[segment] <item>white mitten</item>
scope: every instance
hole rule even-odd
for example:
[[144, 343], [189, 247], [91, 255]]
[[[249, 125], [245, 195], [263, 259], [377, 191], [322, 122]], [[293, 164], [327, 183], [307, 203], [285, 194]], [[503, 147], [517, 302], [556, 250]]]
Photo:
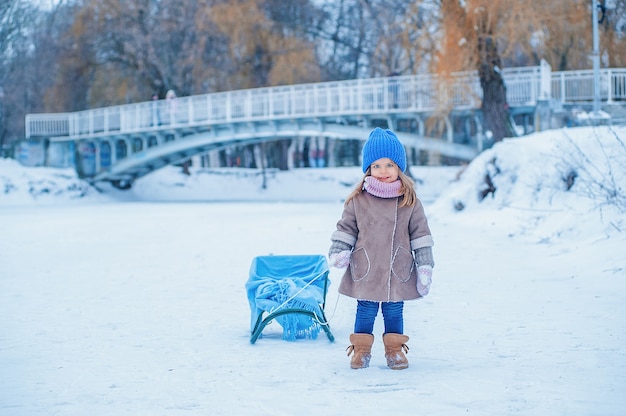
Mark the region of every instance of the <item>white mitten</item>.
[[432, 267], [429, 265], [422, 265], [418, 266], [417, 273], [417, 291], [422, 297], [427, 295], [429, 293], [430, 287], [432, 280]]
[[345, 268], [349, 265], [351, 250], [345, 250], [338, 253], [331, 254], [329, 258], [329, 262], [331, 267], [341, 268]]

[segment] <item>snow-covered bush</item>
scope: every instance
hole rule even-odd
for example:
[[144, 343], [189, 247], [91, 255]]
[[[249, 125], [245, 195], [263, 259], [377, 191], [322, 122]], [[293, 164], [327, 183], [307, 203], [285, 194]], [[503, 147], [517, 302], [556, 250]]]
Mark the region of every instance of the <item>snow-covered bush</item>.
[[626, 212], [626, 145], [623, 138], [626, 134], [626, 129], [603, 126], [552, 130], [521, 138], [508, 139], [483, 152], [469, 164], [457, 182], [453, 183], [438, 203], [441, 208], [461, 211], [477, 206], [532, 208], [548, 208], [557, 203], [564, 204], [569, 192], [584, 196], [600, 207], [608, 205], [616, 207], [622, 212]]
[[626, 212], [626, 143], [617, 130], [610, 128], [610, 134], [599, 135], [597, 130], [593, 129], [585, 141], [577, 140], [565, 131], [564, 133], [565, 139], [556, 146], [559, 152], [559, 167], [564, 171], [568, 172], [564, 180], [568, 189], [595, 201], [601, 207], [607, 205], [614, 205], [622, 212]]

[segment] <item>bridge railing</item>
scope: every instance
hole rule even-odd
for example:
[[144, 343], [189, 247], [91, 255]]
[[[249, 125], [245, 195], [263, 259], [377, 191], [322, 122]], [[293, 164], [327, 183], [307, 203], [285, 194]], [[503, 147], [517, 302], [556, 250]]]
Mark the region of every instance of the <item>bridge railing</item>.
[[[552, 97], [557, 100], [564, 102], [591, 101], [594, 97], [594, 75], [593, 70], [581, 70], [577, 71], [564, 71], [552, 73]], [[600, 74], [601, 98], [609, 102], [617, 100], [626, 100], [626, 69], [622, 68], [616, 69], [608, 69], [602, 70]]]
[[69, 134], [69, 123], [72, 113], [45, 113], [43, 114], [28, 114], [26, 117], [26, 136], [27, 138], [39, 136], [64, 136]]
[[515, 68], [508, 70], [505, 69], [503, 73], [507, 90], [507, 101], [509, 105], [514, 107], [519, 106], [536, 104], [537, 100], [541, 98], [541, 80], [542, 74], [540, 65], [535, 67]]
[[[27, 114], [26, 119], [26, 137], [55, 137], [62, 141], [118, 134], [129, 134], [162, 129], [228, 123], [312, 117], [333, 117], [412, 112], [432, 112], [442, 110], [479, 108], [481, 102], [482, 92], [476, 72], [464, 72], [451, 75], [444, 80], [432, 74], [363, 79], [262, 88], [215, 93], [100, 108], [69, 113], [47, 114]], [[507, 100], [511, 106], [534, 105], [538, 99], [553, 99], [563, 102], [588, 101], [593, 100], [593, 71], [567, 71], [551, 73], [549, 66], [504, 69], [503, 74], [507, 89]], [[626, 69], [605, 69], [601, 71], [602, 99], [608, 101], [626, 98]]]

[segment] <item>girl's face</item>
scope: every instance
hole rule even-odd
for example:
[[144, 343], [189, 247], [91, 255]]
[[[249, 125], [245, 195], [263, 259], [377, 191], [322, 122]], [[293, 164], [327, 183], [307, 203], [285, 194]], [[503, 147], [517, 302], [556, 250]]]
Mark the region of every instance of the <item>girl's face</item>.
[[370, 171], [371, 175], [377, 179], [382, 182], [389, 183], [396, 181], [399, 177], [400, 169], [391, 159], [387, 158], [382, 158], [373, 162], [370, 166]]

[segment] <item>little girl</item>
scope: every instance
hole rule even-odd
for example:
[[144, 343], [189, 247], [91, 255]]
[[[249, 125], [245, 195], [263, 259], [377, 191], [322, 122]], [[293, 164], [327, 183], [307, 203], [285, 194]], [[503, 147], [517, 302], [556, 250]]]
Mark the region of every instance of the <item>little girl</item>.
[[343, 213], [331, 237], [332, 243], [329, 252], [329, 262], [332, 267], [347, 268], [338, 289], [341, 294], [357, 299], [354, 333], [350, 335], [348, 354], [354, 353], [351, 359], [351, 369], [368, 368], [371, 357], [371, 350], [374, 340], [373, 331], [374, 323], [380, 306], [384, 322], [383, 340], [387, 365], [392, 369], [404, 369], [408, 367], [408, 361], [406, 357], [408, 337], [403, 334], [403, 311], [404, 301], [426, 296], [429, 291], [434, 263], [432, 253], [433, 241], [421, 201], [417, 198], [412, 180], [404, 174], [407, 165], [404, 147], [393, 131], [376, 128], [370, 134], [362, 150], [362, 168], [365, 176], [345, 201]]

